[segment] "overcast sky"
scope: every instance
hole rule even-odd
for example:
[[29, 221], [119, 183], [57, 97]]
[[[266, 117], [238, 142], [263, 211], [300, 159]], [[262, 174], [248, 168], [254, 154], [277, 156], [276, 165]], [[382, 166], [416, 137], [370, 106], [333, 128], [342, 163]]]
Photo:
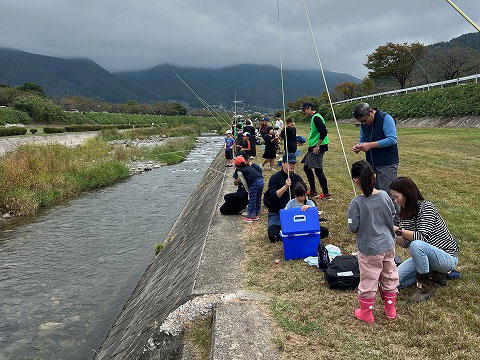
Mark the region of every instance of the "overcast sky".
[[[302, 0], [278, 0], [281, 20], [277, 22], [277, 0], [0, 0], [0, 47], [8, 47], [50, 56], [90, 58], [110, 71], [146, 69], [162, 63], [184, 66], [207, 67], [219, 67], [247, 63], [279, 65], [281, 51], [285, 69], [318, 69], [318, 63]], [[475, 30], [445, 0], [305, 0], [324, 68], [333, 71], [349, 73], [360, 78], [368, 74], [363, 64], [368, 54], [387, 42], [409, 42], [418, 41], [429, 44], [450, 39]], [[454, 0], [475, 22], [480, 23], [480, 0]]]

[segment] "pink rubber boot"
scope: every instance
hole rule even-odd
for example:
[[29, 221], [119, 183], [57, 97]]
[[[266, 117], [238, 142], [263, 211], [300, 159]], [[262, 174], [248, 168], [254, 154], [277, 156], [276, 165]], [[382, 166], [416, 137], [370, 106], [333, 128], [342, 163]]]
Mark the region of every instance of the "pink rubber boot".
[[396, 292], [384, 292], [384, 308], [386, 316], [389, 319], [395, 319], [396, 317], [396, 311], [395, 307], [396, 299]]
[[370, 324], [374, 324], [374, 318], [372, 312], [375, 298], [364, 298], [358, 297], [358, 299], [360, 307], [359, 309], [355, 309], [355, 317], [358, 319]]

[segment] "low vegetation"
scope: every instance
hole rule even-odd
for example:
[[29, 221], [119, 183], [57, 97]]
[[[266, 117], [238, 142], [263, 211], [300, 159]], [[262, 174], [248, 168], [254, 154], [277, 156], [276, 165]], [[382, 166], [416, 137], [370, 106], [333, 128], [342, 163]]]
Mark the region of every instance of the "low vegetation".
[[[478, 254], [480, 250], [480, 235], [477, 230], [480, 197], [476, 196], [480, 173], [477, 163], [480, 144], [480, 130], [462, 129], [421, 129], [399, 128], [400, 174], [412, 177], [419, 186], [424, 196], [435, 204], [460, 244], [460, 256], [459, 269], [462, 279], [449, 281], [447, 287], [439, 287], [431, 300], [423, 304], [410, 304], [405, 301], [414, 292], [412, 288], [401, 291], [398, 300], [398, 318], [394, 321], [387, 321], [383, 313], [383, 306], [377, 298], [374, 313], [376, 323], [372, 326], [357, 321], [352, 314], [357, 304], [355, 291], [330, 290], [318, 269], [309, 266], [301, 260], [283, 261], [282, 245], [269, 243], [266, 230], [267, 216], [263, 211], [260, 222], [247, 225], [243, 234], [247, 245], [247, 254], [244, 264], [247, 275], [247, 287], [252, 290], [267, 292], [271, 297], [269, 307], [278, 327], [277, 336], [274, 341], [282, 352], [283, 359], [473, 359], [480, 350], [478, 335], [480, 327], [478, 296], [480, 289], [480, 272], [478, 266]], [[330, 148], [324, 159], [325, 170], [333, 200], [318, 202], [319, 208], [324, 211], [330, 234], [324, 243], [338, 245], [346, 255], [355, 251], [355, 238], [346, 228], [346, 213], [349, 202], [354, 196], [352, 186], [335, 128], [329, 126]], [[364, 156], [354, 154], [350, 149], [358, 141], [359, 129], [351, 125], [339, 125], [350, 165]], [[307, 135], [307, 126], [299, 123], [297, 133]], [[398, 248], [398, 252], [404, 260], [408, 257], [407, 251]], [[298, 163], [297, 172], [306, 180], [302, 166]], [[273, 172], [265, 171], [266, 183]]]
[[184, 336], [184, 341], [192, 351], [194, 356], [194, 359], [199, 360], [206, 360], [210, 359], [210, 352], [212, 344], [212, 317], [213, 316], [209, 315], [201, 318], [199, 316], [194, 322], [190, 322], [186, 324]]
[[[122, 132], [115, 128], [110, 128], [102, 130], [101, 136], [87, 140], [83, 145], [76, 147], [68, 147], [61, 145], [24, 145], [0, 157], [0, 210], [17, 215], [32, 215], [41, 207], [49, 206], [63, 200], [76, 196], [85, 191], [109, 185], [129, 177], [129, 170], [126, 164], [130, 160], [153, 160], [166, 164], [174, 164], [183, 161], [191, 149], [195, 146], [196, 138], [201, 131], [209, 131], [217, 127], [214, 123], [200, 122], [188, 127], [183, 125], [175, 126], [140, 127]], [[110, 145], [106, 141], [117, 139], [143, 139], [153, 135], [161, 135], [170, 136], [179, 134], [184, 135], [171, 140], [164, 145], [151, 148], [141, 148], [134, 146], [127, 147]], [[52, 130], [58, 132], [57, 127]]]
[[100, 139], [89, 139], [82, 146], [71, 148], [61, 145], [24, 145], [0, 158], [0, 172], [1, 176], [0, 189], [0, 209], [19, 215], [33, 215], [39, 207], [47, 206], [67, 198], [78, 195], [83, 191], [89, 190], [108, 185], [129, 176], [129, 170], [123, 162], [127, 155], [123, 152], [117, 152]]
[[8, 136], [23, 135], [27, 133], [27, 129], [22, 127], [7, 127], [3, 128], [0, 128], [0, 136]]

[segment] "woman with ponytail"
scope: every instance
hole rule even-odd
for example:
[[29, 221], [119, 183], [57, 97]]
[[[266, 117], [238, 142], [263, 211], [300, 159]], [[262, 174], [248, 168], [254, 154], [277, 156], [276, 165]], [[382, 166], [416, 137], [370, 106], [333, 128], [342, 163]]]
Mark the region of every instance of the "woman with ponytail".
[[398, 272], [394, 260], [395, 237], [393, 220], [396, 211], [391, 199], [386, 192], [375, 188], [376, 176], [374, 170], [368, 162], [362, 160], [354, 163], [351, 170], [352, 179], [362, 194], [354, 198], [349, 205], [347, 217], [349, 230], [357, 235], [358, 260], [360, 272], [360, 282], [358, 288], [358, 299], [360, 308], [355, 310], [355, 316], [359, 319], [368, 323], [375, 323], [372, 311], [376, 293], [379, 286], [384, 303], [384, 311], [388, 319], [395, 319], [396, 315], [395, 307], [397, 288], [399, 281]]

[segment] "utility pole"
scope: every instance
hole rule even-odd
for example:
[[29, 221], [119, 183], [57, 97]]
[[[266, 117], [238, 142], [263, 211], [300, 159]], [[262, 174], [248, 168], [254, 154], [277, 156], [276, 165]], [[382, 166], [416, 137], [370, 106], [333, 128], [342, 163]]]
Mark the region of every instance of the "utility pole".
[[237, 101], [236, 90], [235, 92], [234, 109], [234, 122], [236, 127], [237, 123], [237, 103], [241, 103], [243, 101]]

